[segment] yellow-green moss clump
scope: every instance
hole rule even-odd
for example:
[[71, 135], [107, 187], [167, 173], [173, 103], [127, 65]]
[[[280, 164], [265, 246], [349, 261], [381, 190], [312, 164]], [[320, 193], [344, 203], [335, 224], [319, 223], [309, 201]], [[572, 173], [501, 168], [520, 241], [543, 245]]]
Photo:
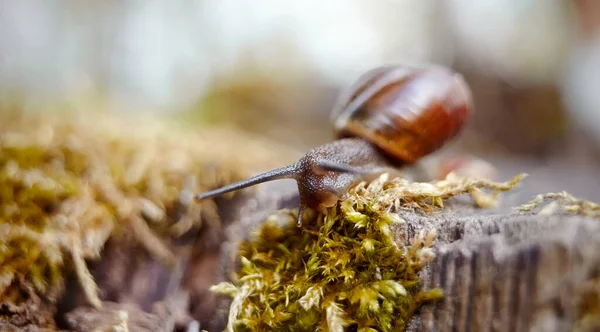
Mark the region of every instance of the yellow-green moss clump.
[[[76, 272], [92, 305], [100, 306], [95, 283], [87, 270], [85, 260], [98, 258], [104, 244], [111, 235], [129, 233], [155, 257], [169, 265], [176, 259], [160, 238], [176, 237], [204, 219], [218, 226], [219, 220], [214, 202], [192, 203], [193, 192], [210, 189], [246, 177], [252, 172], [272, 166], [269, 161], [286, 162], [281, 149], [226, 131], [182, 132], [181, 128], [170, 128], [164, 120], [131, 118], [126, 119], [99, 113], [26, 113], [20, 110], [5, 110], [0, 111], [0, 267], [0, 303], [18, 304], [21, 296], [19, 281], [34, 285], [37, 292], [54, 301], [60, 293], [64, 274], [71, 269]], [[245, 149], [253, 151], [252, 155], [244, 154]]]
[[425, 303], [439, 299], [443, 295], [439, 289], [423, 290], [419, 284], [419, 272], [434, 256], [433, 246], [436, 236], [435, 232], [421, 233], [405, 247], [394, 243], [390, 225], [404, 222], [395, 212], [399, 209], [436, 210], [440, 208], [444, 199], [464, 193], [472, 193], [487, 204], [478, 188], [490, 188], [498, 191], [513, 188], [523, 176], [518, 177], [507, 183], [497, 183], [481, 180], [459, 179], [451, 175], [445, 180], [431, 183], [411, 183], [401, 179], [388, 180], [385, 175], [370, 184], [360, 183], [338, 205], [314, 217], [301, 228], [295, 227], [295, 212], [279, 212], [267, 220], [250, 240], [240, 245], [241, 266], [233, 283], [226, 282], [212, 287], [213, 291], [230, 295], [234, 298], [230, 308], [228, 331], [345, 331], [402, 331], [415, 311]]

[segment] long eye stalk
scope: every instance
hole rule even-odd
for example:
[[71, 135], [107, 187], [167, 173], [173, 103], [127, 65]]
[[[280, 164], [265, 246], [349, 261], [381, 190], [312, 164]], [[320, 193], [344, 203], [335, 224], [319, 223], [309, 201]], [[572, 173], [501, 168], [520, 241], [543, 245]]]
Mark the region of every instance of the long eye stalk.
[[293, 164], [262, 173], [244, 180], [207, 192], [197, 194], [194, 198], [198, 201], [222, 195], [234, 191], [249, 187], [258, 184], [274, 180], [283, 179], [295, 179], [297, 172], [297, 164]]

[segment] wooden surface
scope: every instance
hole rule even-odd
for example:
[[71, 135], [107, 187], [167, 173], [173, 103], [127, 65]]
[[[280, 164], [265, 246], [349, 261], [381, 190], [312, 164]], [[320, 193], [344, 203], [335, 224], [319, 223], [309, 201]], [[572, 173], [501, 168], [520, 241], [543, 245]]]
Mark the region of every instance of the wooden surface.
[[[517, 213], [511, 208], [530, 199], [518, 190], [504, 194], [501, 206], [492, 210], [474, 209], [467, 199], [460, 198], [453, 201], [443, 213], [429, 216], [406, 212], [400, 213], [406, 223], [393, 229], [398, 244], [408, 244], [408, 240], [423, 229], [438, 231], [437, 257], [422, 273], [423, 285], [428, 288], [442, 287], [446, 296], [443, 301], [423, 309], [414, 318], [409, 327], [409, 331], [570, 331], [578, 317], [577, 304], [582, 294], [579, 286], [600, 272], [600, 221], [573, 215], [557, 215], [545, 216]], [[238, 200], [221, 204], [223, 215], [230, 225], [226, 232], [227, 241], [222, 246], [219, 268], [215, 282], [225, 281], [235, 267], [235, 250], [237, 242], [247, 237], [250, 230], [258, 225], [272, 212], [282, 208], [295, 208], [297, 203], [295, 184], [289, 180], [264, 184]], [[225, 327], [229, 298], [219, 297], [216, 315], [207, 327], [209, 331], [219, 331]]]
[[[402, 211], [401, 216], [406, 222], [392, 227], [397, 244], [405, 244], [422, 230], [437, 230], [436, 257], [421, 275], [424, 288], [442, 287], [446, 298], [436, 304], [423, 308], [411, 321], [408, 331], [571, 331], [581, 315], [578, 311], [580, 299], [585, 295], [583, 284], [594, 277], [600, 281], [600, 221], [573, 215], [557, 215], [545, 216], [517, 213], [511, 208], [530, 200], [533, 188], [529, 187], [505, 193], [498, 209], [475, 209], [469, 197], [462, 197], [449, 201], [443, 213], [428, 216]], [[222, 331], [226, 325], [230, 298], [216, 295], [208, 290], [211, 285], [227, 280], [236, 267], [237, 243], [244, 239], [272, 213], [281, 209], [298, 207], [296, 183], [289, 179], [264, 184], [244, 191], [233, 200], [216, 199], [223, 224], [222, 242], [207, 241], [215, 236], [203, 236], [192, 249], [172, 244], [183, 264], [177, 273], [144, 255], [130, 256], [136, 252], [135, 245], [125, 240], [108, 243], [103, 259], [91, 269], [100, 287], [105, 308], [99, 311], [89, 310], [78, 297], [66, 297], [61, 311], [67, 312], [63, 326], [76, 330], [113, 327], [119, 324], [123, 310], [127, 312], [127, 325], [131, 331], [152, 331], [157, 330]], [[600, 331], [600, 325], [590, 325], [585, 331]], [[67, 287], [75, 294], [79, 294], [75, 283]], [[149, 327], [145, 321], [161, 322]], [[600, 304], [600, 290], [594, 298]]]

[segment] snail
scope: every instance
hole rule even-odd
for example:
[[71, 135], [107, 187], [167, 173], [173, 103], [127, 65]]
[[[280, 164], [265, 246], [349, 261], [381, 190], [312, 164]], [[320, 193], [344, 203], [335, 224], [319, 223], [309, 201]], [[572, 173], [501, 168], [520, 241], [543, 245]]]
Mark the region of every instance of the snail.
[[203, 200], [268, 181], [283, 179], [293, 179], [297, 182], [300, 201], [297, 216], [297, 226], [301, 227], [303, 214], [306, 208], [318, 210], [335, 205], [350, 187], [362, 181], [369, 181], [384, 173], [395, 173], [400, 166], [413, 164], [423, 157], [437, 150], [457, 135], [466, 123], [472, 111], [472, 98], [470, 89], [460, 74], [442, 66], [411, 67], [403, 65], [377, 67], [362, 75], [339, 99], [332, 112], [332, 119], [336, 140], [313, 149], [293, 164], [265, 172], [241, 181], [210, 191], [195, 195], [196, 200]]

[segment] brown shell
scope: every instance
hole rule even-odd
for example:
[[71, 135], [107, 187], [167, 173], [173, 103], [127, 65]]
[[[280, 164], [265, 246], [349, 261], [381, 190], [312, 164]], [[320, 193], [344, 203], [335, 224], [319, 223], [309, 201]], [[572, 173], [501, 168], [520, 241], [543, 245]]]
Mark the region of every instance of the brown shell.
[[355, 136], [364, 138], [377, 146], [392, 157], [405, 163], [413, 163], [419, 159], [437, 150], [458, 134], [470, 116], [473, 103], [470, 89], [461, 75], [443, 67], [427, 67], [423, 68], [402, 66], [392, 66], [373, 69], [360, 77], [354, 85], [341, 97], [333, 111], [334, 130], [338, 138]]

